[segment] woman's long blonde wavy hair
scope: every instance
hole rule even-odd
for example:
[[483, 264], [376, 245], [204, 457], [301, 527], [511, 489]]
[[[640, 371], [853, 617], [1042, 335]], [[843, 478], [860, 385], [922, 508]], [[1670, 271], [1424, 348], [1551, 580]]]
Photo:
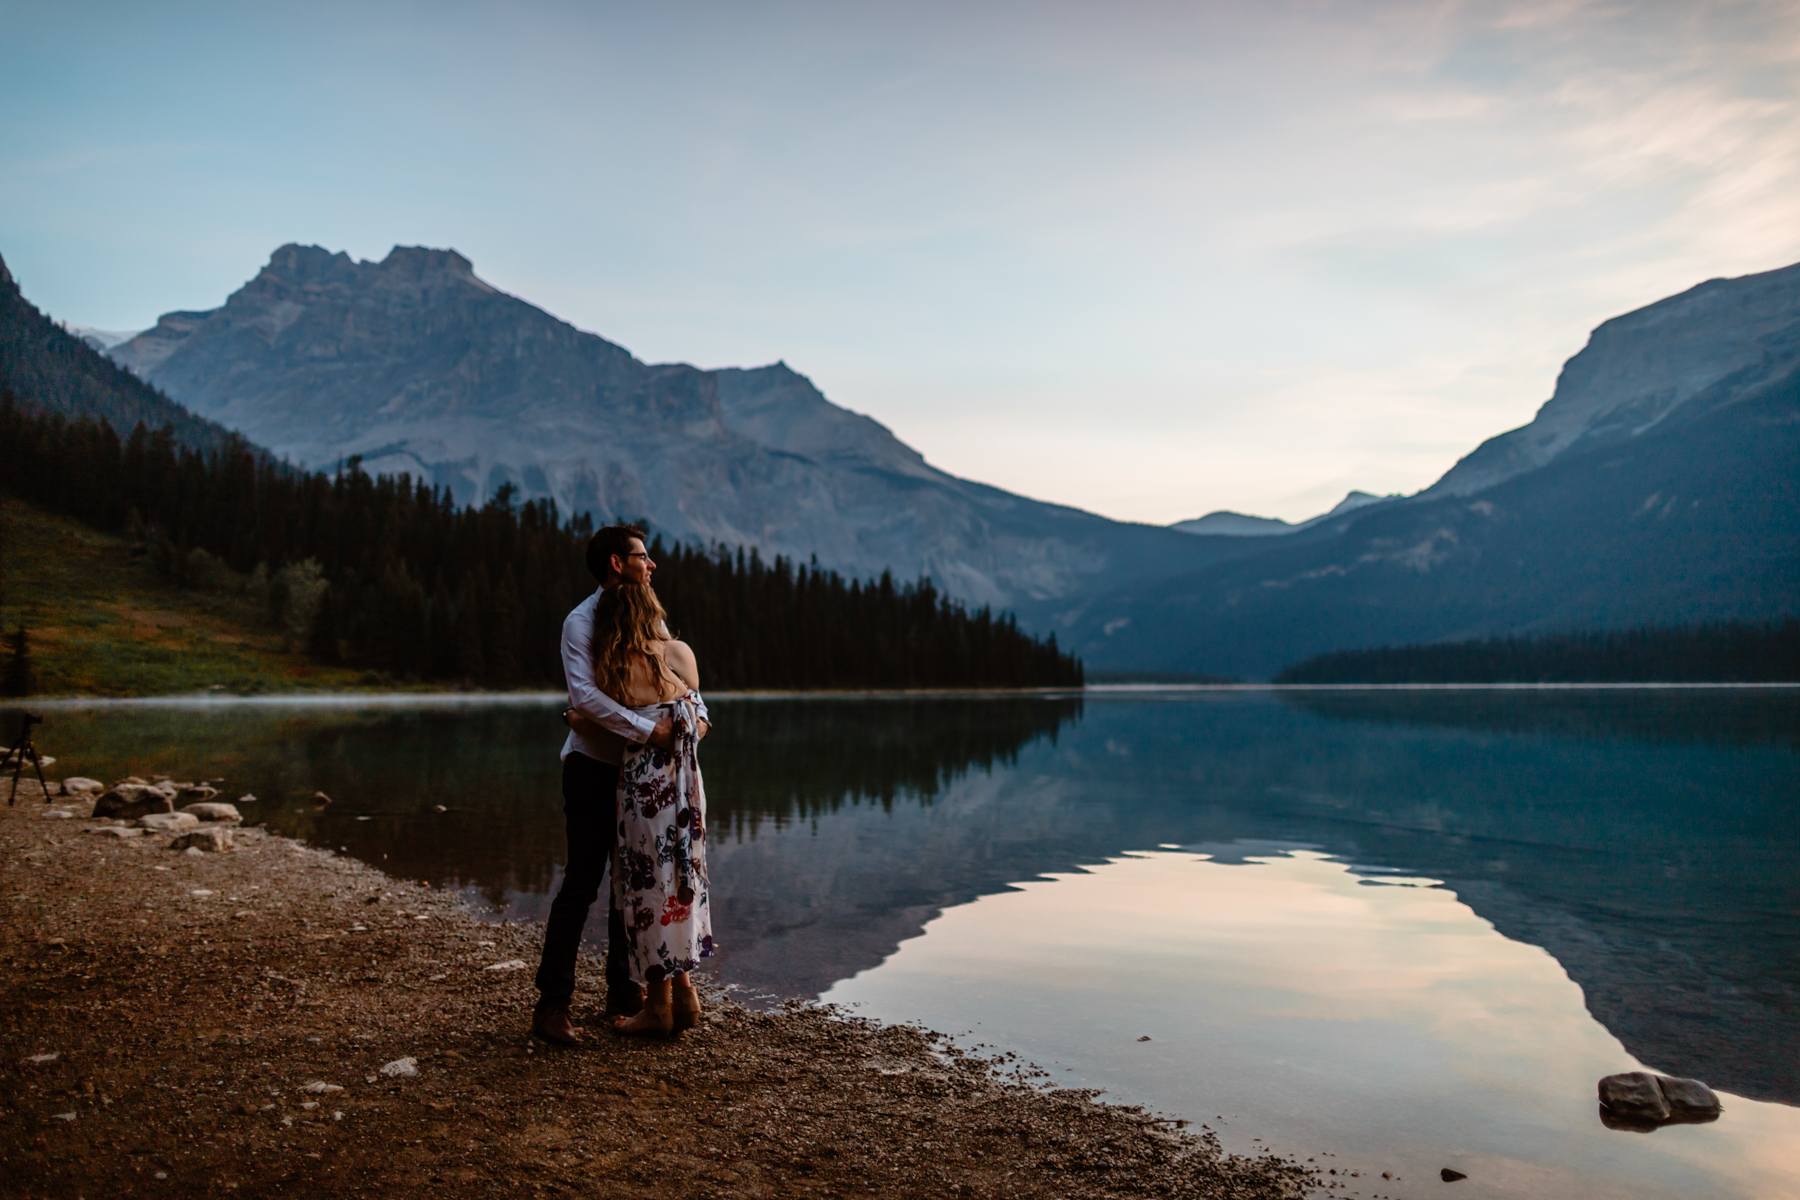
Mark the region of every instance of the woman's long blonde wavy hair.
[[641, 662], [648, 667], [648, 678], [659, 685], [681, 683], [665, 663], [657, 647], [667, 637], [666, 612], [650, 586], [622, 583], [603, 589], [595, 610], [593, 649], [596, 682], [602, 693], [622, 701], [632, 690], [634, 664]]

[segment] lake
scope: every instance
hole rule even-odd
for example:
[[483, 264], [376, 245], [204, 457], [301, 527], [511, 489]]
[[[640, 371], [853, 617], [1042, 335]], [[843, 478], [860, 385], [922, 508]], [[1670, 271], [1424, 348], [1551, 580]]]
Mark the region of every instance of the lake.
[[[1150, 688], [1049, 695], [710, 698], [718, 728], [704, 745], [720, 955], [711, 974], [749, 1003], [815, 997], [885, 1021], [913, 1021], [1042, 1066], [1050, 1079], [1214, 1127], [1228, 1147], [1314, 1156], [1357, 1196], [1438, 1196], [1441, 1166], [1467, 1173], [1455, 1196], [1763, 1197], [1800, 1194], [1800, 691], [1732, 689], [1261, 690]], [[259, 796], [246, 818], [472, 897], [498, 915], [541, 921], [558, 878], [561, 845], [556, 698], [399, 698], [384, 701], [50, 704], [37, 741], [61, 774], [202, 776]], [[1707, 1080], [1725, 1100], [1720, 1121], [1637, 1133], [1604, 1127], [1593, 1094], [1600, 1075], [1642, 1067]]]

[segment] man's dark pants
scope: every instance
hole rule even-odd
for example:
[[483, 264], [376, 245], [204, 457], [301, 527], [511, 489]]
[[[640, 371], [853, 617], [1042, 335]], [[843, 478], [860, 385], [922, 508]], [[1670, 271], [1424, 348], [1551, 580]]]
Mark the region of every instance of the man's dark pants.
[[[615, 800], [619, 768], [573, 752], [563, 762], [562, 783], [568, 856], [562, 883], [550, 909], [536, 982], [541, 1004], [569, 1003], [574, 993], [576, 960], [582, 931], [612, 857], [618, 829]], [[637, 990], [630, 978], [622, 915], [611, 902], [609, 888], [606, 967], [607, 1011], [635, 1012]]]

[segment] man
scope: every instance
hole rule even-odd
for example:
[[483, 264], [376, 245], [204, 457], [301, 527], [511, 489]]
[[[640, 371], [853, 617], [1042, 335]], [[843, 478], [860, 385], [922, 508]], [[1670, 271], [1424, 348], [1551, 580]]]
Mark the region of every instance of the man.
[[[561, 750], [567, 856], [563, 882], [551, 906], [536, 983], [539, 996], [532, 1022], [532, 1035], [558, 1045], [575, 1045], [580, 1039], [569, 1018], [581, 932], [613, 853], [617, 829], [615, 802], [619, 766], [628, 743], [673, 747], [673, 721], [666, 715], [654, 723], [605, 695], [596, 687], [593, 662], [593, 616], [601, 590], [619, 586], [649, 586], [656, 565], [646, 550], [642, 527], [615, 524], [598, 530], [588, 545], [585, 562], [600, 587], [567, 615], [562, 629], [561, 652], [569, 699], [569, 733]], [[630, 979], [623, 922], [609, 895], [606, 1015], [633, 1016], [642, 1005], [640, 990]]]

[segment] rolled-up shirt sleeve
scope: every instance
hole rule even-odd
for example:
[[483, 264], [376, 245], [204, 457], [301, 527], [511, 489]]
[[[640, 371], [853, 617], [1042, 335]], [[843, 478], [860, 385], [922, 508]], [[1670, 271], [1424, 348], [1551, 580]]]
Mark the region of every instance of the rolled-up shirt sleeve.
[[594, 675], [592, 655], [592, 621], [578, 609], [566, 619], [562, 631], [561, 650], [570, 706], [605, 729], [634, 744], [644, 743], [655, 728], [655, 721], [629, 710], [598, 689]]

